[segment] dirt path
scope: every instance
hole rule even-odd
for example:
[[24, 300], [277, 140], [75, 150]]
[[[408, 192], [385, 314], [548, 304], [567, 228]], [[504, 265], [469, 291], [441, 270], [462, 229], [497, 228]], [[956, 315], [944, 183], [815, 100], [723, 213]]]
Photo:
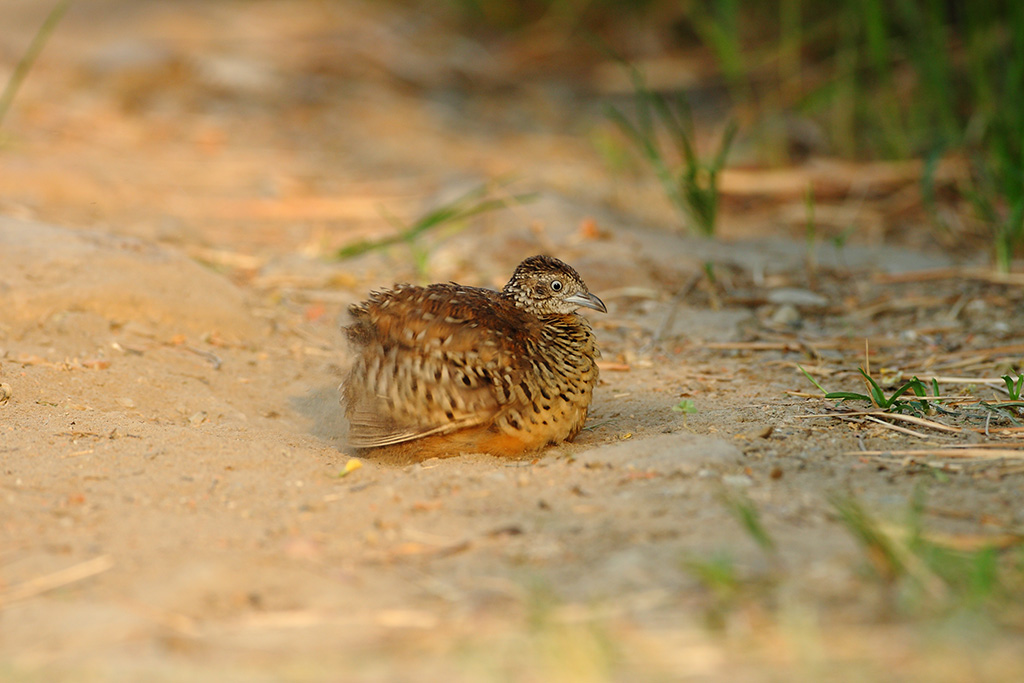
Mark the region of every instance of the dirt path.
[[[297, 14], [289, 3], [140, 4], [111, 1], [72, 9], [12, 113], [0, 162], [0, 380], [11, 392], [0, 411], [0, 678], [19, 680], [865, 680], [1016, 680], [1024, 666], [1012, 629], [972, 641], [970, 623], [939, 632], [899, 615], [899, 591], [867, 575], [865, 555], [839, 521], [828, 496], [852, 494], [881, 519], [901, 525], [916, 487], [928, 489], [924, 523], [959, 540], [998, 539], [1024, 526], [1019, 461], [915, 465], [857, 453], [917, 447], [921, 439], [878, 426], [811, 417], [835, 404], [790, 393], [815, 391], [795, 365], [804, 364], [830, 389], [864, 390], [856, 373], [868, 338], [877, 371], [989, 375], [1024, 359], [1024, 295], [1019, 286], [972, 280], [886, 277], [951, 264], [949, 257], [858, 241], [841, 250], [820, 244], [810, 270], [805, 246], [771, 223], [759, 241], [731, 242], [755, 220], [737, 211], [717, 244], [679, 236], [650, 183], [639, 176], [611, 176], [586, 135], [598, 118], [574, 121], [556, 106], [573, 94], [556, 86], [472, 97], [452, 87], [451, 55], [409, 29], [411, 18], [354, 3], [314, 4]], [[573, 264], [610, 307], [607, 317], [593, 317], [606, 363], [589, 427], [575, 442], [521, 462], [462, 456], [399, 468], [365, 459], [351, 470], [336, 391], [348, 361], [337, 329], [345, 307], [374, 287], [419, 277], [404, 246], [341, 263], [326, 257], [344, 243], [389, 231], [379, 206], [406, 218], [511, 170], [542, 198], [425, 239], [427, 279], [499, 285], [522, 256], [548, 251]], [[5, 64], [41, 20], [34, 2], [3, 9], [23, 31], [4, 38]], [[736, 517], [745, 500], [753, 504], [778, 551], [766, 551]], [[714, 262], [719, 286], [693, 278]], [[941, 443], [984, 442], [966, 433]], [[377, 51], [354, 39], [378, 35]], [[698, 412], [672, 410], [688, 399]]]

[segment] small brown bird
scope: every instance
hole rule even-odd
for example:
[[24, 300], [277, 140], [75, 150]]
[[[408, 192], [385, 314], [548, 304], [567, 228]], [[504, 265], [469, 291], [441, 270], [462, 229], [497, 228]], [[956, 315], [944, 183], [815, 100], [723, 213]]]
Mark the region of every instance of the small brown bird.
[[536, 256], [523, 260], [501, 292], [449, 283], [426, 286], [397, 285], [394, 289], [372, 293], [368, 301], [349, 307], [354, 323], [345, 329], [356, 359], [344, 384], [342, 400], [350, 423], [349, 445], [361, 449], [387, 448], [415, 459], [475, 452], [513, 456], [574, 438], [583, 427], [598, 375], [595, 359], [599, 354], [590, 324], [575, 312], [580, 306], [606, 312], [605, 304], [589, 291], [575, 269], [549, 256]]

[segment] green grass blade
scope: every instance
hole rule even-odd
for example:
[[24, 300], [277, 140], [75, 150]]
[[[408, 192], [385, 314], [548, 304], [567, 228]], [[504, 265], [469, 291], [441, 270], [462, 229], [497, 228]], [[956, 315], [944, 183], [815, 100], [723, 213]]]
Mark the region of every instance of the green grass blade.
[[369, 252], [387, 247], [402, 241], [401, 237], [392, 237], [379, 240], [360, 240], [353, 242], [338, 249], [335, 253], [335, 258], [339, 260], [345, 260], [355, 258]]
[[904, 576], [907, 572], [898, 552], [891, 540], [879, 527], [863, 508], [858, 500], [851, 496], [842, 496], [833, 494], [828, 497], [829, 502], [846, 528], [862, 547], [872, 567], [881, 579], [891, 580]]
[[890, 403], [885, 397], [884, 392], [878, 384], [863, 368], [859, 368], [859, 371], [869, 384], [869, 388], [873, 403], [879, 407], [883, 408], [888, 408]]
[[764, 552], [771, 554], [775, 552], [776, 545], [764, 526], [758, 511], [751, 501], [746, 496], [732, 493], [724, 490], [720, 498], [727, 508], [751, 537]]
[[[666, 194], [672, 203], [678, 208], [684, 208], [685, 204], [678, 192], [671, 172], [657, 143], [654, 133], [649, 130], [642, 130], [617, 109], [610, 107], [606, 109], [606, 114], [635, 145], [653, 169]], [[638, 93], [637, 97], [638, 101], [645, 97]], [[646, 105], [637, 108], [646, 111]]]
[[827, 397], [828, 392], [824, 390], [820, 383], [807, 371], [798, 363], [797, 366], [801, 373], [820, 391]]
[[1024, 374], [1018, 374], [1016, 381], [1009, 375], [1002, 376], [1007, 388], [1010, 399], [1016, 401], [1021, 399], [1022, 390], [1024, 390]]
[[835, 392], [828, 392], [825, 396], [826, 399], [855, 400], [862, 400], [873, 404], [872, 398], [867, 395], [859, 393], [842, 391], [837, 391]]
[[[488, 197], [489, 185], [482, 185], [436, 208], [429, 211], [399, 233], [374, 240], [359, 240], [342, 247], [335, 252], [335, 258], [342, 260], [354, 258], [372, 251], [381, 249], [404, 242], [415, 247], [416, 240], [426, 232], [446, 224], [468, 219], [481, 214], [505, 208], [514, 204], [526, 203], [536, 198], [538, 193], [524, 193], [512, 195], [508, 197]], [[385, 210], [381, 210], [385, 219], [400, 229], [401, 223]], [[427, 254], [421, 250], [413, 253], [418, 262], [423, 262]]]
[[713, 173], [717, 174], [724, 167], [728, 155], [739, 129], [738, 123], [734, 120], [730, 120], [723, 135], [718, 152], [714, 158], [710, 167]]
[[906, 382], [896, 390], [888, 400], [888, 404], [891, 405], [901, 396], [905, 394], [909, 391], [913, 391], [914, 394], [918, 396], [925, 396], [924, 391], [919, 380], [916, 377], [911, 380]]
[[19, 60], [0, 95], [0, 126], [3, 121], [13, 102], [17, 92], [41, 53], [47, 41], [54, 31], [70, 5], [72, 0], [59, 0], [50, 12], [34, 36], [28, 47]]

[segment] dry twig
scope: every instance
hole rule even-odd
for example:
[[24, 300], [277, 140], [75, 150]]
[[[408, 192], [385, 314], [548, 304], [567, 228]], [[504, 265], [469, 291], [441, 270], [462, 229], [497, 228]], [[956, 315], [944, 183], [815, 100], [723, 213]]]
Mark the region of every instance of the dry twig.
[[114, 567], [114, 559], [108, 555], [103, 555], [55, 572], [34, 578], [0, 591], [0, 610], [16, 602], [25, 600], [80, 581], [102, 573]]

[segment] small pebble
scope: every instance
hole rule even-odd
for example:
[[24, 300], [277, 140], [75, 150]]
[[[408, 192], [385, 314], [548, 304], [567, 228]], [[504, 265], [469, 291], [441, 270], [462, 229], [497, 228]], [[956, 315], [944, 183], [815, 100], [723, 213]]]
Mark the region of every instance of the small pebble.
[[772, 315], [770, 319], [771, 323], [777, 326], [783, 327], [797, 328], [801, 326], [803, 322], [802, 316], [796, 307], [790, 304], [785, 304], [778, 307]]
[[722, 482], [727, 485], [737, 487], [748, 487], [753, 485], [753, 480], [748, 476], [744, 474], [738, 475], [723, 475]]
[[786, 288], [785, 287], [775, 289], [769, 292], [767, 296], [768, 303], [783, 305], [817, 307], [823, 307], [828, 304], [828, 300], [824, 297], [816, 293], [809, 290], [797, 288]]

